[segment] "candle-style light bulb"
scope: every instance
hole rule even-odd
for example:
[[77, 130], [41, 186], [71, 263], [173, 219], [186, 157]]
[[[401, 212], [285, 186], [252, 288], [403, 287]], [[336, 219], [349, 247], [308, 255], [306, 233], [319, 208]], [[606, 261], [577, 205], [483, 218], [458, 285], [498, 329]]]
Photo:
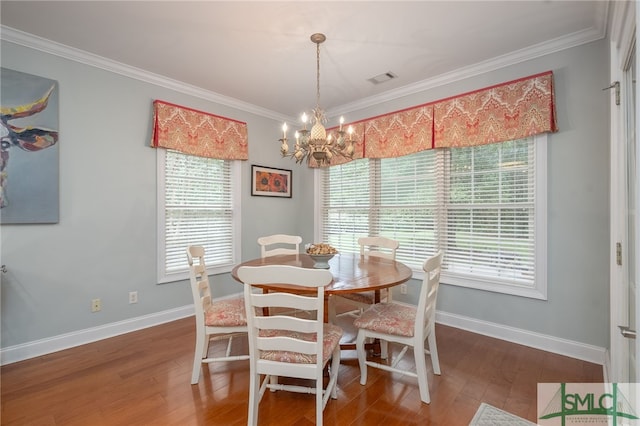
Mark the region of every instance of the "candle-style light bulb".
[[286, 122], [285, 122], [282, 127], [283, 135], [283, 139], [286, 139], [286, 135], [287, 129], [288, 128]]
[[344, 122], [344, 118], [342, 115], [339, 120], [340, 125], [339, 130], [342, 131], [342, 127]]

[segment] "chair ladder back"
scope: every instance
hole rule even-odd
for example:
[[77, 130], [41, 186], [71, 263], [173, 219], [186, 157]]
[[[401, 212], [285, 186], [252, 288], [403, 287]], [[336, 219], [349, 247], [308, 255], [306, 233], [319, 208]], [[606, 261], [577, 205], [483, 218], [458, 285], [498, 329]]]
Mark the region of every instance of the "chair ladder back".
[[[195, 313], [196, 333], [193, 368], [192, 369], [191, 384], [197, 384], [200, 380], [202, 364], [204, 363], [236, 361], [249, 359], [249, 355], [232, 355], [232, 342], [234, 336], [247, 333], [246, 323], [243, 322], [244, 316], [244, 305], [241, 300], [230, 301], [221, 309], [224, 314], [220, 316], [236, 320], [236, 322], [231, 321], [226, 325], [212, 325], [207, 322], [206, 314], [214, 303], [207, 270], [204, 258], [206, 250], [201, 246], [188, 246], [186, 250], [189, 270], [190, 285], [192, 292]], [[210, 354], [209, 347], [212, 340], [228, 340], [225, 355], [221, 356]]]
[[424, 329], [430, 322], [434, 320], [436, 310], [437, 296], [439, 288], [440, 275], [443, 252], [440, 251], [433, 256], [427, 259], [423, 264], [424, 276], [419, 298], [416, 316], [415, 327], [415, 333], [420, 327]]
[[212, 298], [210, 285], [204, 259], [204, 247], [200, 246], [190, 246], [187, 250], [187, 255], [188, 259], [190, 280], [194, 301], [200, 300], [200, 304], [195, 304], [195, 309], [196, 317], [204, 320], [204, 312], [211, 304]]
[[378, 257], [392, 260], [396, 260], [396, 251], [399, 246], [399, 242], [385, 237], [362, 237], [358, 239], [358, 243], [360, 246], [360, 254], [363, 256], [367, 256]]
[[[337, 383], [340, 359], [340, 339], [343, 333], [339, 327], [331, 324], [323, 324], [324, 287], [332, 282], [334, 276], [326, 269], [310, 269], [286, 265], [266, 265], [257, 267], [243, 266], [237, 270], [238, 278], [245, 284], [244, 295], [249, 335], [250, 369], [250, 381], [248, 425], [257, 425], [258, 405], [266, 389], [315, 394], [316, 410], [316, 424], [321, 425], [323, 420], [323, 410], [329, 398], [337, 398]], [[304, 295], [280, 292], [267, 288], [271, 285], [288, 284], [316, 289]], [[278, 384], [278, 376], [314, 380], [315, 386], [311, 387], [294, 384]], [[318, 312], [313, 320], [293, 316], [294, 312], [301, 309]], [[329, 380], [324, 388], [324, 365], [331, 357]], [[270, 315], [265, 315], [264, 308], [268, 308]]]
[[261, 248], [261, 258], [277, 255], [298, 254], [300, 251], [300, 245], [302, 241], [302, 237], [298, 236], [282, 234], [276, 234], [268, 236], [260, 237], [257, 241]]

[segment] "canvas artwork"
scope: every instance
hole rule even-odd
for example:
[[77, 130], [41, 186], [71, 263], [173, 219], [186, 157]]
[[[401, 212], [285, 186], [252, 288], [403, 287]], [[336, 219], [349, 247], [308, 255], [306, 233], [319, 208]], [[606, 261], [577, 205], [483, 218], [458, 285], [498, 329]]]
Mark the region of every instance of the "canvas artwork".
[[59, 219], [59, 198], [58, 83], [53, 80], [0, 67], [1, 150], [0, 163], [0, 224], [57, 223]]

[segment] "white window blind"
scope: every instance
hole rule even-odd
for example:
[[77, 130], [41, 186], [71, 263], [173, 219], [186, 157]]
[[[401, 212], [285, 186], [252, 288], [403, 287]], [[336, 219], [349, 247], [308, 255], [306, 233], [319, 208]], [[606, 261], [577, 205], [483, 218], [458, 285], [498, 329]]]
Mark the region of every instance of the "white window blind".
[[451, 274], [495, 281], [513, 285], [533, 286], [535, 277], [535, 144], [528, 139], [474, 147], [447, 150], [448, 177], [445, 181], [445, 191], [447, 195], [445, 235], [446, 247], [446, 271]]
[[343, 251], [358, 251], [357, 237], [379, 235], [398, 240], [400, 244], [397, 259], [413, 268], [420, 275], [422, 262], [439, 249], [444, 249], [443, 282], [453, 284], [537, 298], [546, 298], [546, 136], [476, 147], [430, 150], [398, 158], [359, 160], [321, 170], [319, 238]]
[[158, 150], [163, 152], [162, 175], [159, 198], [159, 282], [165, 282], [188, 278], [188, 268], [186, 254], [186, 248], [190, 245], [201, 245], [205, 247], [205, 261], [211, 273], [229, 271], [234, 264], [237, 251], [235, 246], [237, 227], [234, 221], [236, 216], [235, 212], [233, 180], [233, 161], [213, 159], [183, 154], [172, 150]]

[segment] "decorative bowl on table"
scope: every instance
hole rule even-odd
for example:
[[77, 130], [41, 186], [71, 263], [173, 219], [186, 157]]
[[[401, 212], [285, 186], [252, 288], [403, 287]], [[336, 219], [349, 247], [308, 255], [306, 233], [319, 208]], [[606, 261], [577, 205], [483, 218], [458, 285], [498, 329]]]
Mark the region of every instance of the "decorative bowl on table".
[[314, 268], [323, 269], [327, 269], [330, 267], [328, 263], [330, 259], [334, 257], [338, 253], [335, 248], [327, 244], [321, 243], [311, 244], [306, 245], [306, 253], [315, 261]]
[[314, 260], [315, 264], [314, 263], [314, 268], [321, 269], [326, 269], [330, 268], [329, 264], [328, 263], [330, 259], [334, 257], [335, 254], [319, 255], [313, 254], [309, 254], [310, 257]]

